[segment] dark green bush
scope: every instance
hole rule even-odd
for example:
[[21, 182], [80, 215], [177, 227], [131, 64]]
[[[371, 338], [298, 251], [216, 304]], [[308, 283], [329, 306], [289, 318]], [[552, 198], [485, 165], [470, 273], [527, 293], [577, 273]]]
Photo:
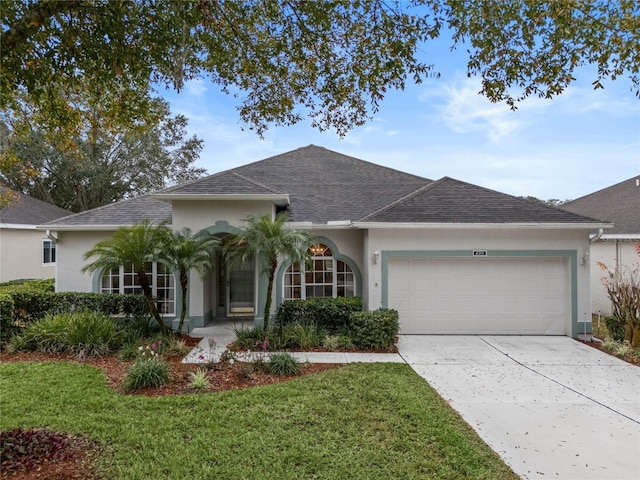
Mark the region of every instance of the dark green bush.
[[[50, 292], [31, 287], [28, 283], [21, 285], [11, 285], [0, 288], [0, 294], [10, 295], [13, 301], [12, 323], [21, 325], [25, 325], [43, 317], [49, 313], [61, 313], [85, 310], [90, 310], [106, 314], [127, 317], [136, 317], [148, 315], [148, 305], [143, 295], [130, 295], [72, 292]], [[5, 315], [2, 311], [3, 320]]]
[[13, 298], [9, 295], [5, 293], [0, 293], [0, 338], [4, 338], [9, 335], [12, 330], [13, 330], [14, 322], [13, 318], [14, 306]]
[[625, 338], [625, 321], [613, 316], [610, 316], [605, 319], [606, 326], [612, 339], [619, 342], [623, 342]]
[[357, 348], [365, 349], [388, 350], [392, 348], [399, 330], [399, 325], [398, 312], [394, 310], [379, 309], [379, 310], [368, 312], [355, 312], [351, 314], [348, 333]]
[[279, 327], [289, 324], [314, 324], [325, 329], [331, 333], [334, 333], [348, 326], [351, 313], [362, 311], [363, 307], [362, 300], [358, 297], [340, 297], [336, 298], [316, 298], [304, 300], [295, 300], [283, 302], [278, 309], [276, 316], [276, 321]]

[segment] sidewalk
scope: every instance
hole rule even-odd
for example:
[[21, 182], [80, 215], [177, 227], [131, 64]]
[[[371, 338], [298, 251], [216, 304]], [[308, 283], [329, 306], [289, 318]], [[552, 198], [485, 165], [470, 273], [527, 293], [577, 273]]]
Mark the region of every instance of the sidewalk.
[[[202, 337], [200, 343], [183, 359], [181, 363], [203, 363], [218, 362], [227, 345], [233, 342], [236, 337], [235, 331], [253, 326], [253, 322], [239, 321], [235, 322], [231, 321], [209, 326], [193, 329], [189, 335], [193, 337]], [[318, 363], [376, 363], [380, 362], [393, 363], [406, 363], [398, 353], [367, 353], [345, 352], [289, 352], [295, 359], [301, 362]], [[267, 360], [274, 352], [268, 352], [263, 356]]]

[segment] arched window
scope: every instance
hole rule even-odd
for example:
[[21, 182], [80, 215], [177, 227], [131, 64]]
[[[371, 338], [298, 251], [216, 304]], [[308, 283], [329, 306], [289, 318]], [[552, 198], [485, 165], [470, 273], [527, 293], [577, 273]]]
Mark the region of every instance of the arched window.
[[[151, 283], [153, 295], [157, 300], [157, 306], [159, 314], [170, 315], [175, 315], [175, 278], [171, 271], [162, 264], [154, 262], [145, 264], [146, 273]], [[132, 264], [107, 271], [102, 274], [100, 285], [100, 293], [141, 294], [142, 290], [138, 281], [138, 276], [133, 269]]]
[[348, 297], [356, 295], [355, 276], [350, 266], [345, 262], [334, 257], [331, 248], [323, 244], [315, 244], [308, 249], [312, 259], [308, 268], [295, 262], [284, 273], [284, 299], [287, 300], [320, 297]]

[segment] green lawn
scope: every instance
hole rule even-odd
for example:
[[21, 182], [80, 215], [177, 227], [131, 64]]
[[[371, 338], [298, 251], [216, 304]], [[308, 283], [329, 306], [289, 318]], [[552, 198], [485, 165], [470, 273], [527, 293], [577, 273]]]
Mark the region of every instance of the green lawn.
[[151, 478], [198, 479], [291, 479], [295, 478], [350, 479], [518, 479], [436, 393], [406, 365], [385, 364], [353, 365], [278, 384], [239, 391], [154, 398], [120, 395], [108, 388], [102, 372], [92, 367], [56, 362], [0, 364], [0, 429], [39, 426], [87, 436], [102, 445], [101, 468], [107, 478], [134, 480]]

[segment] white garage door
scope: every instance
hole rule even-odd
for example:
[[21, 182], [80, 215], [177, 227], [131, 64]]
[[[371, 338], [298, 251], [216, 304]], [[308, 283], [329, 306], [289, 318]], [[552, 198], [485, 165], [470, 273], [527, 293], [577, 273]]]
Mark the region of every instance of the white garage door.
[[390, 259], [388, 266], [388, 306], [399, 311], [401, 334], [505, 334], [566, 335], [569, 322], [570, 311], [568, 262], [562, 258], [428, 258]]

